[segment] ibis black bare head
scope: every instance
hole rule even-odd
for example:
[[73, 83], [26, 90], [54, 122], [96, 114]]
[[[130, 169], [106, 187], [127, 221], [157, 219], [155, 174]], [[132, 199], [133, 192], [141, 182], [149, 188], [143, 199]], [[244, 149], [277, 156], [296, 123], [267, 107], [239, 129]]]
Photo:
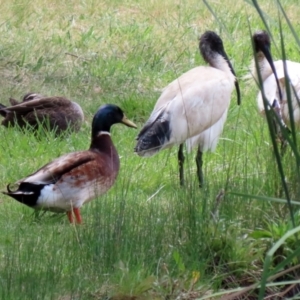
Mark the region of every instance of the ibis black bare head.
[[221, 54], [222, 56], [226, 55], [227, 58], [227, 56], [224, 49], [222, 40], [221, 39], [215, 32], [211, 31], [206, 31], [200, 38], [200, 44], [199, 46], [202, 57], [203, 55], [204, 60], [210, 63], [210, 62], [216, 53]]
[[[215, 63], [216, 55], [221, 55], [226, 61], [233, 75], [236, 77], [236, 76], [235, 72], [225, 51], [224, 48], [222, 40], [215, 32], [211, 31], [206, 31], [200, 38], [200, 42], [199, 46], [201, 54], [206, 62], [215, 67]], [[237, 98], [238, 106], [241, 102], [240, 97], [240, 92], [239, 85], [237, 79], [235, 81], [235, 85], [237, 93]]]
[[252, 37], [253, 41], [253, 46], [256, 54], [260, 52], [262, 52], [265, 57], [267, 60], [274, 74], [278, 89], [279, 93], [280, 102], [281, 104], [283, 100], [282, 98], [282, 94], [276, 71], [271, 53], [271, 43], [269, 34], [265, 31], [263, 30], [259, 30], [254, 33]]
[[267, 32], [263, 30], [257, 30], [253, 35], [253, 41], [256, 54], [257, 53], [261, 51], [262, 52], [265, 54], [265, 51], [269, 51], [270, 52], [271, 45], [270, 38]]

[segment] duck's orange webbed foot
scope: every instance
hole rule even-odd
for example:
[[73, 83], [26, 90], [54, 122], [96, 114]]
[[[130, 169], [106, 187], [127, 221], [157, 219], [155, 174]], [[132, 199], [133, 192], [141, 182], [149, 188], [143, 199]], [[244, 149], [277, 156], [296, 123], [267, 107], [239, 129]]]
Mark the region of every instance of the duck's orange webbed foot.
[[74, 212], [75, 217], [76, 221], [77, 222], [75, 223], [82, 224], [82, 220], [80, 212], [80, 209], [78, 208], [73, 208], [73, 210], [67, 212], [67, 215], [70, 223], [74, 223], [73, 212]]

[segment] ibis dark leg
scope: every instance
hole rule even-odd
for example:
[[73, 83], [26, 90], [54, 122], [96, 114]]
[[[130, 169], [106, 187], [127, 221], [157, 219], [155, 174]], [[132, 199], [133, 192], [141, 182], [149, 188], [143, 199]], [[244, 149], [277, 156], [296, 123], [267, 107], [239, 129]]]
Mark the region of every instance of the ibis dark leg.
[[[274, 117], [273, 121], [274, 125], [274, 129], [277, 140], [280, 142], [280, 151], [281, 157], [283, 157], [286, 151], [288, 143], [285, 137], [282, 132], [282, 130], [279, 125], [276, 119]], [[288, 132], [289, 130], [286, 126], [287, 130]]]
[[183, 167], [185, 158], [183, 152], [183, 144], [180, 144], [178, 152], [178, 158], [179, 172], [180, 186], [183, 186], [184, 184], [184, 171]]
[[[279, 122], [275, 116], [273, 116], [273, 123], [275, 134], [281, 145], [280, 150], [282, 158], [283, 157], [288, 144], [286, 139], [282, 131], [282, 128], [280, 127], [285, 127], [288, 133], [290, 132], [289, 128], [286, 125], [283, 119], [282, 115], [281, 108], [278, 101], [275, 98], [272, 105], [272, 107], [279, 120]], [[280, 121], [281, 124], [279, 124]]]
[[200, 151], [200, 147], [199, 145], [197, 152], [196, 158], [197, 170], [197, 174], [199, 182], [199, 187], [203, 187], [204, 183], [204, 180], [202, 168], [203, 162], [202, 158], [203, 154], [201, 150]]

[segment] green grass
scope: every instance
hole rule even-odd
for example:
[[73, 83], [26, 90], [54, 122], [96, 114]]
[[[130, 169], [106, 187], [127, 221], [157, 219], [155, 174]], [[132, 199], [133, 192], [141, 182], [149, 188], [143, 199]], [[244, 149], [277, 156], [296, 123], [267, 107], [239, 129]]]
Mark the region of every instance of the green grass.
[[[223, 39], [226, 51], [232, 61], [241, 85], [242, 105], [238, 108], [234, 94], [223, 135], [214, 154], [204, 154], [205, 187], [198, 189], [194, 153], [188, 154], [185, 167], [186, 185], [182, 190], [179, 186], [176, 148], [166, 150], [151, 158], [141, 158], [133, 154], [137, 131], [120, 125], [113, 126], [112, 137], [121, 158], [121, 169], [116, 184], [107, 194], [82, 207], [84, 226], [70, 226], [65, 215], [47, 213], [36, 218], [32, 210], [0, 194], [0, 298], [5, 299], [178, 299], [209, 296], [212, 292], [249, 285], [260, 281], [266, 252], [290, 229], [274, 232], [275, 224], [282, 228], [291, 221], [286, 205], [235, 195], [231, 192], [260, 196], [284, 197], [266, 122], [257, 112], [256, 104], [257, 86], [251, 81], [243, 81], [253, 56], [248, 26], [249, 21], [252, 32], [264, 27], [255, 9], [246, 1], [208, 1], [218, 21], [201, 1], [71, 1], [3, 1], [1, 8], [0, 27], [1, 38], [0, 59], [2, 98], [1, 103], [8, 104], [8, 97], [20, 98], [31, 90], [47, 95], [64, 95], [81, 104], [86, 116], [85, 124], [79, 133], [60, 139], [50, 133], [39, 137], [10, 128], [0, 127], [0, 190], [5, 190], [6, 185], [28, 175], [47, 162], [65, 153], [89, 148], [91, 118], [102, 103], [114, 103], [120, 105], [129, 117], [141, 127], [148, 117], [163, 87], [182, 73], [204, 62], [198, 52], [198, 36], [208, 29], [218, 32]], [[276, 1], [269, 0], [260, 5], [277, 44], [272, 46], [274, 59], [280, 59], [280, 35]], [[299, 201], [299, 183], [292, 153], [289, 149], [283, 160], [290, 194], [293, 200]], [[299, 62], [298, 46], [288, 26], [283, 20], [283, 30], [287, 58]], [[300, 30], [298, 19], [300, 9], [297, 0], [280, 1], [296, 31]], [[297, 240], [288, 244], [286, 256], [297, 248]], [[218, 195], [224, 190], [225, 194], [217, 205]], [[257, 232], [269, 232], [268, 239]], [[268, 293], [275, 291], [268, 287]]]

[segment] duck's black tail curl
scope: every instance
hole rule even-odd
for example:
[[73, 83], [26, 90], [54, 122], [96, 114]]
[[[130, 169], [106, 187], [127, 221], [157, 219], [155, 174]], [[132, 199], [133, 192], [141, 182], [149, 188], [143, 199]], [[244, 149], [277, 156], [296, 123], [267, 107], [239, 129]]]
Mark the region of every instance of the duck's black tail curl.
[[17, 190], [14, 191], [10, 189], [10, 184], [7, 185], [7, 192], [1, 192], [4, 194], [9, 196], [13, 198], [19, 202], [24, 204], [30, 207], [32, 207], [36, 206], [36, 204], [41, 193], [41, 191], [45, 185], [43, 184], [35, 184], [28, 182], [22, 182], [19, 186]]

